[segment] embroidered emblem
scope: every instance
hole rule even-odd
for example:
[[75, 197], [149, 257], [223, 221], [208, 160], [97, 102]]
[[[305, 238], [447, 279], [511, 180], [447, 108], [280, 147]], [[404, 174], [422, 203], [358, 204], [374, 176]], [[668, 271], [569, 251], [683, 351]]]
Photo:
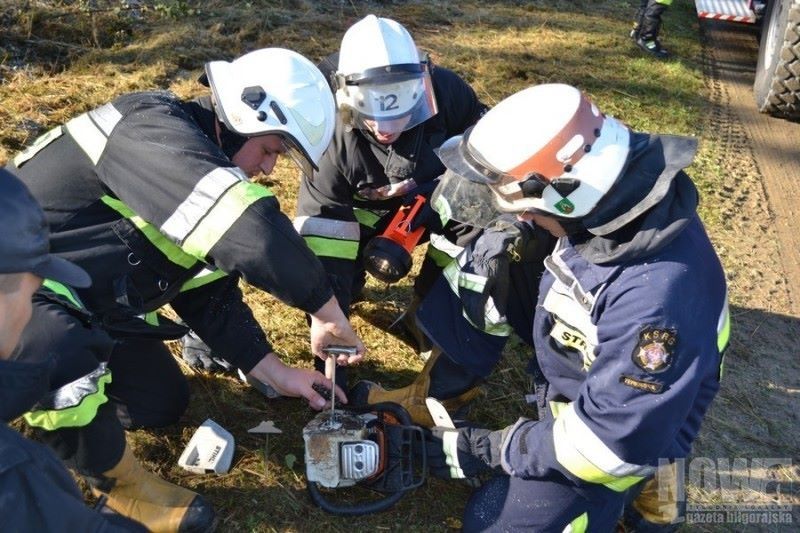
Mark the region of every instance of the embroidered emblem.
[[666, 370], [673, 363], [673, 352], [677, 339], [677, 331], [674, 329], [665, 329], [646, 326], [639, 332], [639, 341], [632, 355], [632, 359], [636, 366], [649, 373], [657, 373]]
[[619, 382], [623, 384], [636, 389], [655, 394], [661, 393], [663, 389], [663, 384], [651, 382], [634, 378], [634, 377], [622, 374], [620, 377]]

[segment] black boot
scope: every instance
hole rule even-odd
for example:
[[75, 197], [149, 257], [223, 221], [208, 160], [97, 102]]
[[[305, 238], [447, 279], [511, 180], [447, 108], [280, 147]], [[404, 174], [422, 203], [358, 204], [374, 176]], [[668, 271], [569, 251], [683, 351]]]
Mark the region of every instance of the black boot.
[[636, 43], [641, 49], [657, 58], [662, 59], [669, 57], [669, 53], [661, 44], [658, 38], [662, 22], [661, 18], [668, 6], [658, 3], [654, 0], [650, 0], [643, 12], [640, 19], [640, 25], [638, 29], [638, 35], [636, 39]]
[[408, 307], [388, 328], [390, 332], [395, 333], [403, 340], [415, 349], [423, 360], [427, 360], [430, 356], [433, 345], [431, 341], [419, 327], [417, 323], [416, 314], [421, 302], [421, 297], [415, 295]]

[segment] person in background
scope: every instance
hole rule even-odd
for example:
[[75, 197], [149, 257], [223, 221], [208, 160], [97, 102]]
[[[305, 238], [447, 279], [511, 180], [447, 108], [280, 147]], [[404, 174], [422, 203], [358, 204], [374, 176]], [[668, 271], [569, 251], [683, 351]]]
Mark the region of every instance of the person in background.
[[665, 59], [670, 56], [669, 52], [662, 46], [659, 38], [662, 22], [662, 18], [664, 13], [672, 3], [672, 0], [639, 0], [639, 7], [636, 12], [633, 25], [630, 36], [639, 47], [650, 55], [660, 59]]

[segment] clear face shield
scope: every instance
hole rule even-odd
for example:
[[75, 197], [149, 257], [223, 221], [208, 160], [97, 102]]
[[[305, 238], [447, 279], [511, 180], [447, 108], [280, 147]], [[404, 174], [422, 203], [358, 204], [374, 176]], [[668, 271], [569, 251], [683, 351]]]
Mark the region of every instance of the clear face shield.
[[383, 135], [399, 134], [424, 122], [437, 114], [438, 109], [427, 63], [394, 65], [370, 69], [361, 73], [338, 77], [337, 99], [344, 121], [352, 127]]
[[443, 176], [439, 178], [439, 184], [432, 195], [431, 203], [439, 213], [446, 214], [449, 219], [476, 227], [488, 228], [496, 225], [496, 220], [504, 214], [497, 206], [495, 202], [494, 194], [488, 185], [472, 181], [463, 177], [448, 169]]
[[293, 138], [281, 135], [281, 140], [284, 150], [283, 155], [287, 156], [295, 163], [302, 173], [304, 178], [309, 180], [313, 180], [313, 173], [318, 167], [312, 163], [306, 153]]

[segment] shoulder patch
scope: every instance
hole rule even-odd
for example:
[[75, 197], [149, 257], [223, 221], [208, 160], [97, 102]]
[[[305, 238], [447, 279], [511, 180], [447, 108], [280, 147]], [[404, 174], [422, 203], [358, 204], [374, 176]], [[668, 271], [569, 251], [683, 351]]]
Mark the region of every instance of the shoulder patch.
[[673, 353], [677, 340], [677, 332], [675, 329], [657, 328], [650, 326], [645, 326], [640, 331], [639, 336], [639, 340], [632, 354], [632, 360], [636, 366], [648, 373], [656, 373], [663, 372], [671, 366], [674, 358]]
[[639, 379], [624, 374], [620, 376], [619, 382], [627, 386], [653, 394], [660, 394], [663, 390], [663, 384], [648, 381]]

